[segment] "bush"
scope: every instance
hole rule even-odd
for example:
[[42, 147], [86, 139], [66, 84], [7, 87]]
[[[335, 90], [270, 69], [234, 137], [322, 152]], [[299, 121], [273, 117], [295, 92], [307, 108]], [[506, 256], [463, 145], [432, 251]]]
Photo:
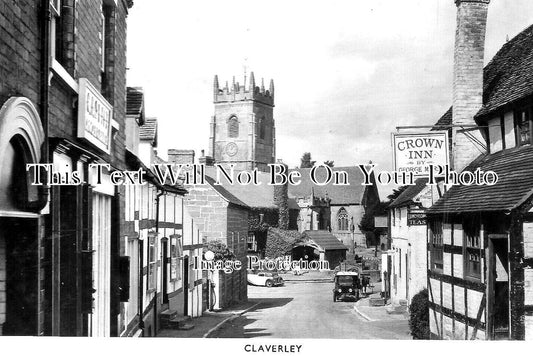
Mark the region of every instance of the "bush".
[[410, 317], [409, 324], [410, 329], [413, 339], [429, 339], [430, 334], [429, 323], [429, 301], [428, 290], [424, 289], [415, 295], [412, 300], [411, 304], [409, 308]]

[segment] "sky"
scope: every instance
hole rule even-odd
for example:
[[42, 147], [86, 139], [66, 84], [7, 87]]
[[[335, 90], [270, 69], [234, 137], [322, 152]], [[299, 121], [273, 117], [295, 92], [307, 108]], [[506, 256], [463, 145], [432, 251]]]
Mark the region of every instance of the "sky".
[[[399, 126], [432, 125], [451, 106], [456, 6], [453, 0], [333, 0], [327, 1], [298, 0], [240, 1], [234, 0], [214, 1], [135, 0], [128, 19], [128, 86], [144, 87], [146, 115], [159, 118], [159, 154], [165, 159], [168, 148], [194, 149], [199, 157], [201, 148], [207, 150], [210, 119], [214, 112], [212, 97], [213, 78], [216, 73], [222, 85], [234, 77], [242, 84], [245, 72], [253, 71], [257, 83], [263, 77], [267, 86], [272, 77], [275, 84], [275, 101], [274, 116], [276, 128], [277, 156], [292, 167], [299, 165], [303, 152], [310, 152], [317, 163], [332, 159], [336, 166], [353, 166], [371, 161], [378, 164], [377, 170], [392, 170], [391, 134]], [[489, 9], [485, 57], [487, 63], [505, 42], [533, 23], [533, 0], [492, 0]], [[382, 195], [393, 189], [389, 186]]]

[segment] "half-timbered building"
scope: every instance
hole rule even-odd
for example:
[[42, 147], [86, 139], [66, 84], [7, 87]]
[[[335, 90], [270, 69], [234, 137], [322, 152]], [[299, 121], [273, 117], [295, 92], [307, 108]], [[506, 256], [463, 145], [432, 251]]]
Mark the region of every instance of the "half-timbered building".
[[[453, 134], [452, 157], [456, 171], [494, 171], [499, 179], [495, 185], [462, 185], [451, 187], [428, 211], [428, 285], [430, 308], [430, 329], [433, 338], [448, 339], [533, 339], [533, 142], [532, 131], [533, 83], [531, 76], [533, 65], [533, 27], [528, 28], [504, 45], [483, 70], [483, 47], [488, 1], [458, 1], [458, 25], [456, 39], [454, 94], [451, 123]], [[465, 136], [471, 143], [469, 149]]]

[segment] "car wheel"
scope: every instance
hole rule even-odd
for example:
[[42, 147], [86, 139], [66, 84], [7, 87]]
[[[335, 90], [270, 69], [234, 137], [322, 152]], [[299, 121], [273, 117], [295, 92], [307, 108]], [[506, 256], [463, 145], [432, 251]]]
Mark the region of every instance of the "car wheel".
[[337, 298], [336, 295], [333, 295], [333, 302], [337, 302]]
[[272, 288], [273, 284], [272, 280], [267, 280], [265, 284], [265, 286], [270, 288], [271, 286]]

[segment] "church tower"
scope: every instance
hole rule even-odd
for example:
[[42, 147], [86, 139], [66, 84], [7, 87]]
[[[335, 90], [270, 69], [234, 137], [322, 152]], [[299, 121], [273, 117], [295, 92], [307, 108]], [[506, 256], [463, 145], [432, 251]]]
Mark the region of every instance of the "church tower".
[[265, 90], [263, 79], [260, 86], [256, 86], [253, 71], [250, 75], [248, 88], [236, 82], [234, 77], [230, 88], [227, 81], [223, 89], [219, 84], [218, 78], [215, 74], [213, 87], [214, 113], [210, 125], [209, 156], [214, 158], [216, 164], [234, 164], [237, 170], [250, 170], [256, 168], [261, 171], [266, 171], [269, 163], [275, 163], [275, 127], [273, 114], [274, 102], [274, 83], [271, 79], [269, 89]]

